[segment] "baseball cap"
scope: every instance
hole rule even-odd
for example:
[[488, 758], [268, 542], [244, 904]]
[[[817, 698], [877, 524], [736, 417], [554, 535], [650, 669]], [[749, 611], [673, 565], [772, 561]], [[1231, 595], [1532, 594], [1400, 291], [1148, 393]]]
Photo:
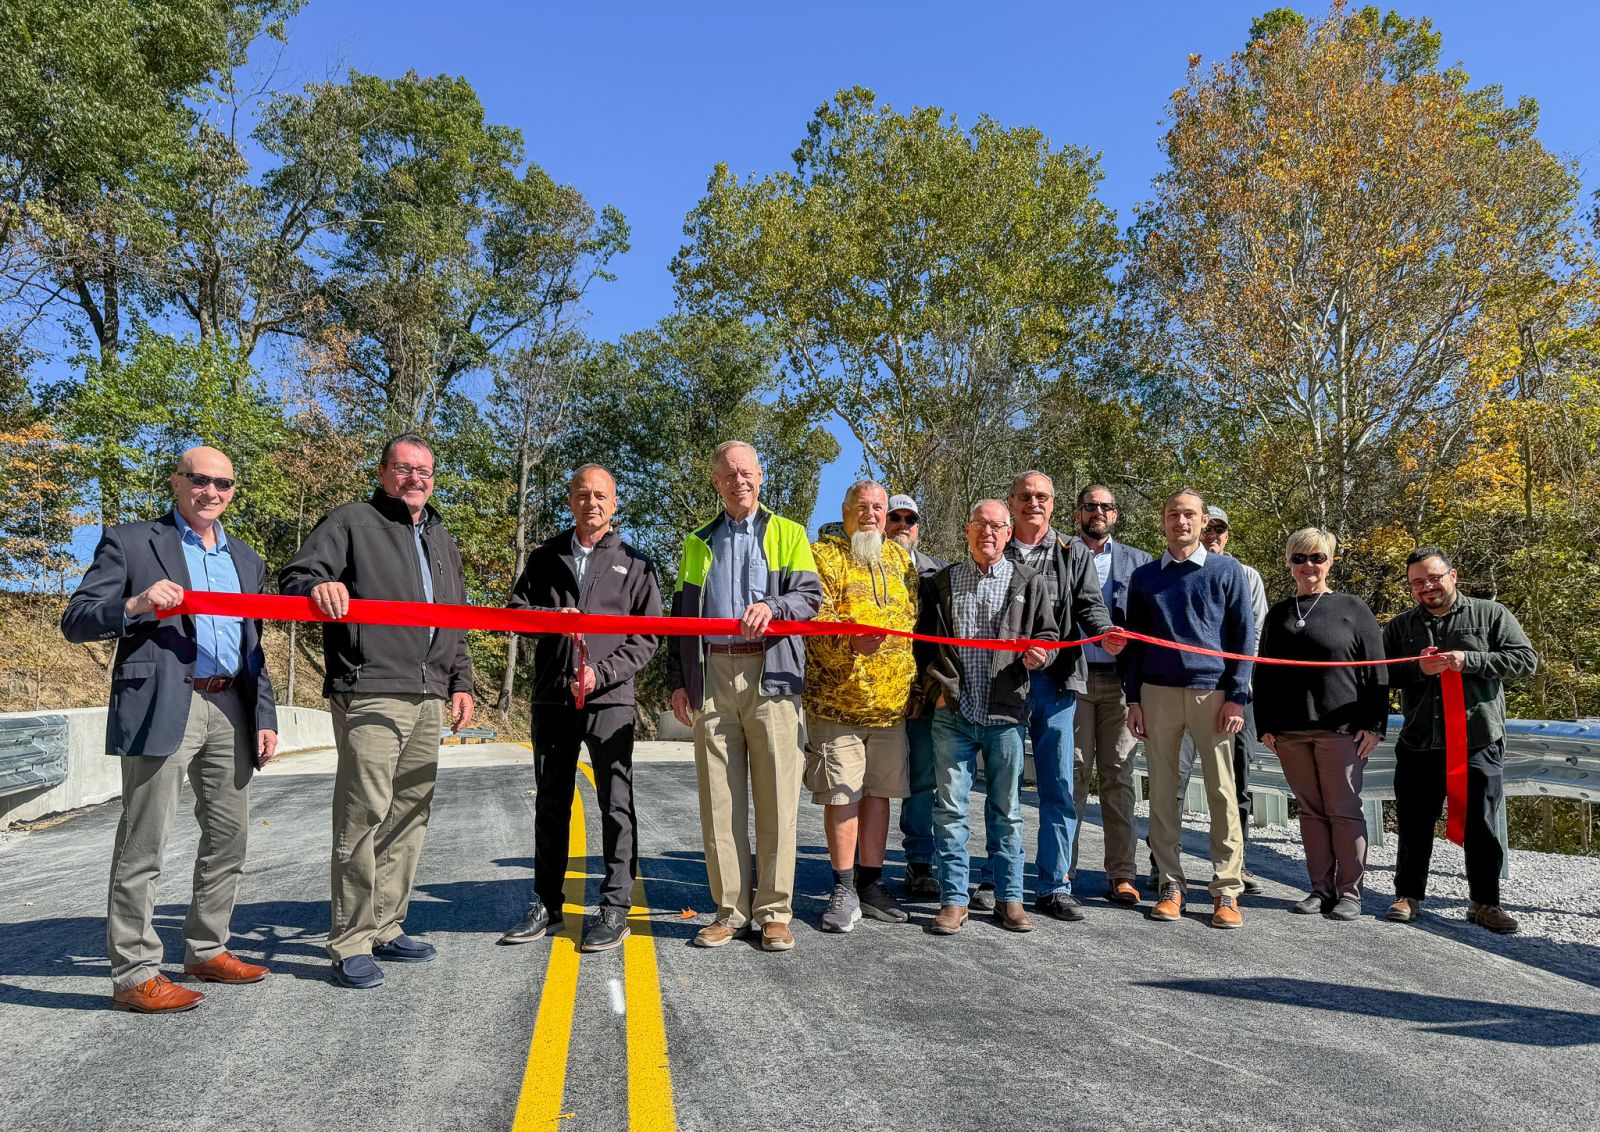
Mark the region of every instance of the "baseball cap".
[[899, 510], [909, 511], [920, 518], [920, 510], [915, 501], [909, 494], [897, 494], [890, 497], [888, 501], [888, 511], [893, 512]]
[[1219, 507], [1212, 505], [1207, 505], [1207, 515], [1209, 519], [1218, 521], [1225, 527], [1229, 526], [1229, 519], [1227, 513]]

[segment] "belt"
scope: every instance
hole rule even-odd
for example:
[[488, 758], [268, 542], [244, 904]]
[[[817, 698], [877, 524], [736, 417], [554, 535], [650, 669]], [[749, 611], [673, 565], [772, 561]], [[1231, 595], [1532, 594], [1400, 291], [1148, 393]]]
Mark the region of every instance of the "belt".
[[234, 683], [234, 677], [215, 676], [206, 678], [186, 678], [187, 682], [191, 683], [193, 691], [201, 693], [218, 693], [230, 689]]
[[1111, 673], [1117, 672], [1117, 666], [1115, 662], [1089, 662], [1088, 666], [1089, 670], [1094, 672]]
[[766, 642], [760, 640], [727, 644], [708, 644], [708, 650], [712, 653], [730, 655], [747, 655], [761, 653], [766, 650]]

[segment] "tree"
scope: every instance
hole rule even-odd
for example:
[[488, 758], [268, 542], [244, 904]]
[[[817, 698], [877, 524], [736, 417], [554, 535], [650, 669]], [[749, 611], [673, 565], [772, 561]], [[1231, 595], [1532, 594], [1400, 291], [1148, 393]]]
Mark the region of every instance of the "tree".
[[1112, 214], [1094, 195], [1100, 175], [1097, 157], [1075, 147], [1056, 148], [1036, 128], [1007, 128], [984, 116], [968, 131], [935, 106], [898, 114], [858, 86], [819, 108], [793, 157], [795, 170], [741, 182], [720, 164], [684, 227], [688, 241], [673, 262], [680, 295], [690, 308], [716, 316], [748, 318], [762, 325], [783, 351], [807, 408], [836, 411], [861, 443], [867, 467], [899, 490], [914, 491], [957, 450], [968, 451], [975, 405], [985, 410], [985, 425], [1003, 428], [1035, 397], [1035, 382], [1070, 365], [1091, 342], [1096, 320], [1111, 304], [1109, 275], [1119, 245]]
[[1382, 518], [1400, 486], [1391, 482], [1397, 442], [1427, 423], [1446, 462], [1463, 453], [1470, 421], [1505, 376], [1488, 365], [1500, 324], [1492, 309], [1531, 278], [1560, 278], [1580, 255], [1572, 222], [1577, 189], [1574, 172], [1543, 149], [1535, 136], [1537, 106], [1528, 98], [1507, 106], [1498, 87], [1470, 88], [1465, 73], [1438, 68], [1440, 39], [1429, 23], [1336, 5], [1316, 23], [1283, 9], [1260, 18], [1246, 49], [1208, 68], [1192, 57], [1188, 84], [1174, 95], [1155, 199], [1139, 208], [1126, 297], [1156, 331], [1151, 358], [1209, 408], [1213, 435], [1233, 434], [1237, 492], [1261, 512], [1276, 513], [1283, 532], [1310, 519], [1349, 534]]
[[0, 428], [0, 482], [7, 484], [7, 503], [0, 511], [0, 586], [9, 589], [21, 586], [36, 594], [60, 591], [60, 580], [77, 565], [68, 543], [77, 524], [75, 514], [81, 488], [75, 464], [80, 455], [72, 444], [65, 443], [49, 422], [38, 422], [11, 429]]

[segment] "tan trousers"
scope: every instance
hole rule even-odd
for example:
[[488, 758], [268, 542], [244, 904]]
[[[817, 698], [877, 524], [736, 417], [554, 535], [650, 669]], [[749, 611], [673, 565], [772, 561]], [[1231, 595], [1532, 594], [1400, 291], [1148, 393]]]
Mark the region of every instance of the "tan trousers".
[[153, 925], [156, 885], [186, 775], [194, 793], [194, 811], [201, 833], [193, 874], [193, 896], [183, 928], [186, 964], [204, 963], [225, 949], [246, 851], [249, 817], [247, 789], [254, 769], [255, 734], [236, 689], [216, 694], [193, 694], [182, 742], [168, 757], [129, 756], [121, 758], [123, 811], [115, 836], [108, 898], [107, 945], [115, 987], [138, 986], [158, 974], [163, 948]]
[[[803, 766], [800, 736], [800, 700], [798, 696], [765, 697], [759, 690], [765, 660], [762, 655], [709, 654], [705, 673], [706, 701], [693, 726], [703, 845], [709, 885], [718, 920], [736, 929], [752, 920], [757, 924], [791, 921], [796, 859], [797, 818]], [[749, 836], [749, 807], [753, 796], [755, 817], [756, 871], [753, 896]]]
[[338, 760], [334, 787], [330, 933], [326, 952], [335, 962], [364, 953], [403, 934], [403, 926], [426, 832], [437, 772], [444, 701], [439, 697], [342, 693], [330, 698]]
[[[1089, 669], [1086, 691], [1078, 696], [1074, 724], [1075, 761], [1074, 794], [1076, 809], [1081, 822], [1089, 790], [1091, 771], [1098, 771], [1104, 839], [1105, 872], [1109, 881], [1133, 881], [1137, 878], [1135, 810], [1136, 799], [1132, 762], [1136, 742], [1126, 727], [1126, 705], [1121, 682], [1116, 673]], [[1071, 872], [1076, 875], [1080, 838], [1073, 838]]]
[[1178, 794], [1180, 752], [1185, 731], [1193, 738], [1204, 779], [1210, 816], [1210, 850], [1214, 873], [1210, 886], [1213, 897], [1237, 896], [1242, 892], [1243, 834], [1238, 812], [1233, 765], [1233, 737], [1217, 728], [1217, 715], [1225, 699], [1223, 692], [1163, 687], [1146, 683], [1141, 691], [1147, 737], [1145, 747], [1150, 790], [1150, 843], [1158, 874], [1183, 886], [1185, 882], [1181, 866], [1181, 800]]

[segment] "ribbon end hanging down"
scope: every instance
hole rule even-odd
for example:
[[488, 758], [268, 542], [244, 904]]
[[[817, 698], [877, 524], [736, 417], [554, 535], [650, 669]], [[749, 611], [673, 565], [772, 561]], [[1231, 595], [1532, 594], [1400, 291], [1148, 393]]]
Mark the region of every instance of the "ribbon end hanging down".
[[582, 633], [574, 634], [576, 645], [574, 667], [574, 696], [576, 709], [582, 710], [585, 705], [584, 673], [587, 666], [587, 652], [585, 640]]
[[1460, 672], [1447, 668], [1440, 674], [1446, 745], [1445, 771], [1447, 804], [1446, 833], [1448, 840], [1457, 845], [1464, 845], [1465, 820], [1467, 801], [1468, 752], [1467, 723], [1463, 680]]

